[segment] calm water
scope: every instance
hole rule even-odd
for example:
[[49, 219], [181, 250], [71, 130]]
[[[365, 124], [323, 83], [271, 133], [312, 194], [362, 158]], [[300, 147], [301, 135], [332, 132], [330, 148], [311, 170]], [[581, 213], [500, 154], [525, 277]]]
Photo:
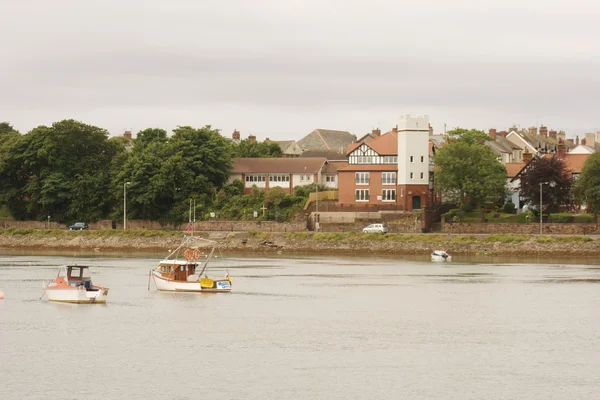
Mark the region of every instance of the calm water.
[[[600, 399], [600, 266], [591, 264], [492, 264], [457, 261], [447, 265], [406, 259], [308, 258], [265, 259], [245, 257], [227, 259], [229, 272], [234, 277], [232, 294], [170, 294], [147, 290], [148, 269], [157, 261], [151, 258], [87, 258], [78, 262], [91, 264], [94, 281], [111, 288], [108, 305], [76, 305], [48, 303], [45, 297], [40, 300], [42, 280], [52, 279], [58, 266], [72, 261], [62, 256], [0, 255], [0, 288], [7, 296], [0, 304], [0, 399], [39, 399], [309, 399]], [[215, 269], [213, 276], [222, 276], [225, 269]]]

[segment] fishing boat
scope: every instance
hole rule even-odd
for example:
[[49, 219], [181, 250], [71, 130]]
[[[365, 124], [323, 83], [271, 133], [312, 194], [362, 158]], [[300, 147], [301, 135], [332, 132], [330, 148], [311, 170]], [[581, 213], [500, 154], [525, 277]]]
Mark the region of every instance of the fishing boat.
[[208, 265], [213, 261], [214, 254], [217, 247], [217, 242], [195, 236], [184, 236], [182, 243], [154, 268], [149, 273], [148, 289], [150, 289], [150, 277], [154, 282], [158, 291], [193, 292], [226, 293], [231, 291], [232, 280], [228, 273], [221, 279], [212, 279], [207, 276]]
[[431, 256], [431, 260], [434, 261], [451, 261], [452, 258], [450, 254], [449, 255], [446, 251], [440, 250], [436, 250], [432, 252]]
[[50, 301], [82, 304], [105, 303], [109, 289], [101, 286], [94, 285], [90, 277], [89, 266], [73, 265], [62, 266], [58, 270], [57, 277], [43, 286], [45, 293]]

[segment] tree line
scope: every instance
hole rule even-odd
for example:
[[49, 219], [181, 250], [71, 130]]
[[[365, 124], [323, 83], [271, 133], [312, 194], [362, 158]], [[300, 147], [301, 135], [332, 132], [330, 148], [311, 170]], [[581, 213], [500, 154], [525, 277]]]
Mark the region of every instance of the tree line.
[[280, 157], [282, 149], [274, 142], [250, 142], [246, 140], [236, 143], [220, 135], [219, 131], [208, 125], [200, 128], [179, 125], [169, 136], [164, 129], [150, 128], [140, 131], [132, 142], [123, 137], [110, 137], [107, 130], [73, 120], [63, 120], [48, 126], [39, 126], [22, 135], [7, 122], [0, 123], [0, 203], [14, 218], [20, 220], [44, 220], [48, 217], [57, 222], [87, 221], [91, 222], [103, 219], [120, 220], [123, 213], [125, 189], [127, 193], [127, 213], [129, 219], [145, 219], [157, 221], [186, 221], [191, 198], [200, 212], [226, 206], [222, 196], [228, 189], [230, 197], [243, 196], [238, 186], [227, 185], [232, 166], [232, 157]]

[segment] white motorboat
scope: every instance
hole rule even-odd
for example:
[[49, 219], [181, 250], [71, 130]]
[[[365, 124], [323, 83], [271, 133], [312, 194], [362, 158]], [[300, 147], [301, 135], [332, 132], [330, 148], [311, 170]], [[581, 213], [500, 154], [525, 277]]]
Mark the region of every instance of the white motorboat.
[[[156, 267], [150, 271], [149, 279], [152, 278], [157, 289], [161, 291], [226, 293], [231, 291], [232, 278], [227, 273], [223, 279], [211, 279], [206, 274], [208, 264], [212, 261], [215, 250], [217, 246], [216, 242], [198, 237], [190, 236], [185, 236], [179, 247], [163, 260]], [[206, 250], [207, 254], [202, 254], [202, 250]], [[150, 289], [150, 281], [148, 287]]]
[[449, 255], [446, 251], [440, 250], [436, 250], [432, 252], [431, 256], [431, 260], [434, 261], [451, 261], [452, 258], [450, 254]]
[[105, 303], [109, 289], [101, 286], [94, 285], [91, 280], [88, 266], [72, 265], [59, 267], [57, 277], [43, 286], [43, 289], [48, 297], [49, 301], [83, 304]]

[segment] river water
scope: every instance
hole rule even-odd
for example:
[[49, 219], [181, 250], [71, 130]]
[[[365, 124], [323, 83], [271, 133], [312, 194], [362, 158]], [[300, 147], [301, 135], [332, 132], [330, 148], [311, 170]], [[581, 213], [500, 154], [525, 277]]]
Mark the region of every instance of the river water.
[[231, 294], [165, 293], [147, 289], [148, 271], [158, 259], [149, 257], [80, 257], [77, 262], [90, 264], [94, 282], [110, 288], [108, 305], [78, 305], [49, 303], [41, 291], [42, 281], [55, 277], [57, 267], [73, 260], [63, 256], [0, 254], [0, 286], [7, 298], [0, 301], [0, 400], [69, 399], [412, 399], [600, 399], [600, 266], [596, 264], [474, 262], [457, 260], [446, 264], [403, 258], [346, 258], [324, 257], [275, 258], [233, 257], [221, 260], [211, 275], [222, 276], [227, 269], [234, 280]]

